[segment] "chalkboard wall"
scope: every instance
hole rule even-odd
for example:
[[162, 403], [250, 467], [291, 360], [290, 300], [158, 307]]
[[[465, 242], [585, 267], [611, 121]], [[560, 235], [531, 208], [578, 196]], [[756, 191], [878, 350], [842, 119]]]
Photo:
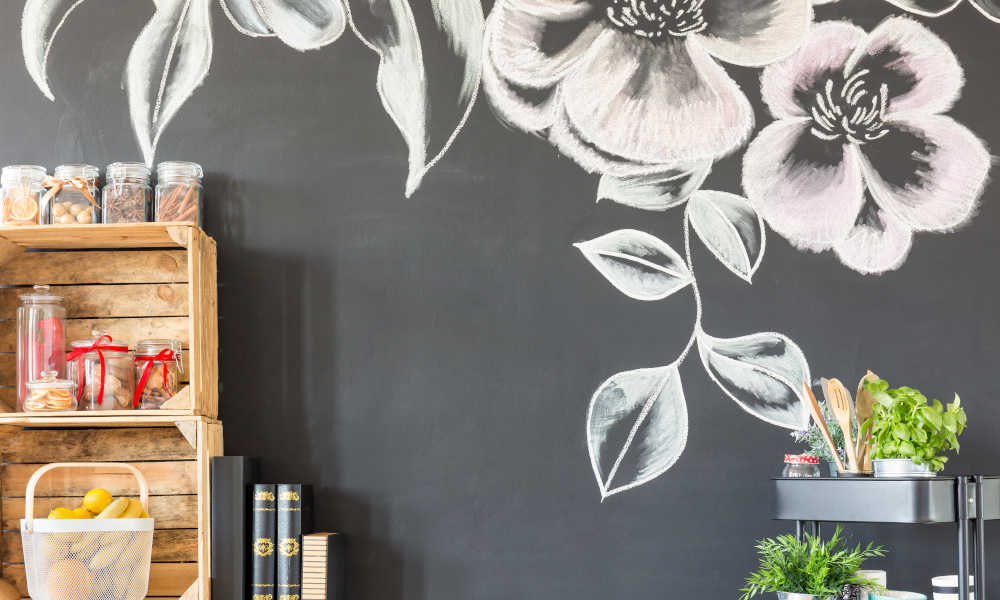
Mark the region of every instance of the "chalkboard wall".
[[[209, 40], [211, 63], [160, 109], [176, 113], [143, 133], [131, 120], [143, 70], [122, 76], [136, 41], [156, 10], [153, 2], [85, 2], [68, 15], [46, 53], [48, 100], [21, 46], [21, 2], [0, 6], [0, 163], [46, 165], [192, 159], [206, 168], [206, 229], [219, 243], [221, 403], [227, 454], [262, 455], [265, 479], [314, 483], [317, 527], [349, 534], [347, 594], [351, 600], [735, 598], [755, 563], [754, 540], [790, 531], [790, 524], [772, 521], [771, 477], [780, 474], [782, 454], [801, 451], [788, 432], [807, 417], [781, 377], [838, 377], [851, 387], [870, 368], [894, 385], [910, 385], [947, 402], [958, 392], [971, 421], [945, 473], [1000, 472], [996, 375], [1000, 366], [1000, 208], [987, 176], [990, 148], [999, 148], [1000, 24], [988, 18], [990, 0], [915, 5], [909, 0], [845, 0], [816, 6], [812, 34], [871, 48], [888, 39], [911, 44], [897, 58], [915, 69], [896, 79], [869, 80], [851, 143], [833, 104], [853, 99], [852, 90], [810, 113], [827, 77], [846, 87], [867, 62], [846, 70], [834, 44], [797, 51], [801, 37], [753, 40], [735, 51], [697, 21], [667, 20], [668, 36], [701, 36], [703, 45], [666, 58], [630, 41], [622, 65], [593, 65], [594, 79], [535, 72], [528, 56], [502, 54], [509, 28], [538, 26], [540, 17], [486, 4], [487, 48], [442, 35], [433, 10], [473, 11], [451, 23], [477, 23], [475, 11], [462, 3], [411, 2], [427, 83], [379, 75], [379, 49], [389, 57], [409, 36], [400, 2], [350, 4], [358, 34], [331, 12], [317, 31], [237, 12], [249, 3], [159, 0], [161, 14], [184, 9], [184, 44], [171, 68]], [[857, 541], [883, 543], [890, 553], [870, 566], [888, 570], [890, 587], [930, 593], [930, 576], [955, 572], [955, 530], [949, 526], [851, 526]], [[646, 84], [693, 110], [604, 116], [633, 124], [631, 143], [600, 130], [607, 122], [570, 123], [575, 147], [551, 123], [529, 124], [546, 87], [556, 87], [571, 117], [615, 105], [600, 95], [630, 60], [664, 67], [620, 84], [641, 98]], [[698, 17], [727, 23], [742, 36], [775, 11], [806, 11], [809, 3], [705, 0]], [[591, 33], [569, 22], [576, 8], [538, 5], [555, 40], [547, 53]], [[770, 133], [793, 130], [808, 140], [792, 154], [815, 170], [792, 173]], [[601, 2], [596, 45], [624, 19], [628, 4]], [[654, 402], [613, 478], [610, 471], [646, 399]], [[32, 1], [33, 10], [51, 9], [55, 17], [36, 25], [48, 36], [72, 2]], [[892, 117], [889, 101], [903, 87], [916, 117]], [[854, 203], [846, 230], [824, 211], [841, 200]], [[452, 135], [469, 105], [469, 117], [442, 158], [420, 177], [421, 170]], [[403, 135], [425, 111], [428, 147]], [[766, 129], [784, 118], [819, 130]], [[988, 561], [1000, 557], [998, 538], [988, 526]], [[769, 381], [752, 381], [754, 360], [772, 370]], [[689, 67], [715, 83], [706, 87], [683, 79]], [[321, 10], [331, 2], [261, 2]], [[159, 49], [147, 38], [151, 81]], [[505, 104], [504, 89], [536, 106]], [[475, 103], [481, 52], [487, 66]], [[696, 318], [705, 332], [688, 348]], [[733, 229], [712, 229], [728, 213]], [[822, 176], [841, 162], [846, 175]]]

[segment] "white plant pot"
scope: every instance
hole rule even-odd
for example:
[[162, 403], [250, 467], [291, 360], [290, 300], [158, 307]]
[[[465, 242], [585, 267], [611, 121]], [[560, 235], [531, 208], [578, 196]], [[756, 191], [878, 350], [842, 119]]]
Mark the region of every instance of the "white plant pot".
[[933, 477], [937, 474], [930, 469], [930, 465], [926, 463], [921, 465], [916, 464], [910, 459], [873, 459], [874, 473], [875, 477], [889, 478], [894, 477]]
[[832, 597], [823, 597], [819, 595], [785, 592], [777, 592], [778, 600], [832, 600]]

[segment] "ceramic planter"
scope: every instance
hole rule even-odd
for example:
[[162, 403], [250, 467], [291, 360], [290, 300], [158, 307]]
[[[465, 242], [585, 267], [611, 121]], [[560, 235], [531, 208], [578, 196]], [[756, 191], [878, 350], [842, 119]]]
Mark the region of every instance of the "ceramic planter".
[[875, 477], [933, 477], [936, 475], [930, 468], [929, 464], [917, 465], [911, 459], [877, 459], [873, 460]]
[[818, 595], [800, 593], [782, 592], [777, 592], [778, 600], [832, 600], [832, 597], [825, 597]]

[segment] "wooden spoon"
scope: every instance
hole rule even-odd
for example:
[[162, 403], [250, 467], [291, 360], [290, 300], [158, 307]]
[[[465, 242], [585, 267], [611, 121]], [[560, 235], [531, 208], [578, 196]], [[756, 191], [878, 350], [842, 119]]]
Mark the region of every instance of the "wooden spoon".
[[845, 448], [852, 473], [860, 473], [860, 468], [855, 451], [855, 447], [851, 432], [852, 427], [851, 410], [851, 399], [845, 387], [836, 379], [831, 379], [828, 385], [828, 391], [831, 402], [831, 409], [844, 434], [845, 442]]
[[[872, 418], [875, 401], [868, 390], [865, 387], [865, 383], [875, 381], [879, 379], [876, 375], [869, 370], [866, 375], [860, 382], [857, 390], [856, 399], [856, 409], [857, 421], [860, 429], [868, 419]], [[871, 452], [869, 442], [871, 438], [871, 429], [859, 434], [859, 439], [857, 443], [856, 452], [862, 469], [866, 471], [870, 469], [870, 454]]]
[[839, 452], [833, 441], [822, 413], [817, 401], [810, 387], [807, 382], [803, 382], [803, 386], [808, 407], [814, 421], [821, 432], [830, 449], [838, 468], [839, 472], [845, 472], [846, 470], [839, 456]]

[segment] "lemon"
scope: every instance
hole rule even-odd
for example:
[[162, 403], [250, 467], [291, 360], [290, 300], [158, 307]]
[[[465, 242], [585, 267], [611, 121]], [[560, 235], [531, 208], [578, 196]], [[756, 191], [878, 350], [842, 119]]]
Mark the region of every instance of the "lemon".
[[72, 510], [72, 512], [76, 515], [76, 518], [85, 519], [91, 519], [95, 517], [90, 511], [82, 507], [80, 507]]
[[49, 519], [75, 519], [79, 517], [73, 512], [69, 509], [62, 507], [53, 509], [48, 516]]
[[104, 489], [93, 489], [86, 494], [83, 503], [85, 508], [93, 514], [100, 514], [112, 503], [113, 499], [111, 493]]

